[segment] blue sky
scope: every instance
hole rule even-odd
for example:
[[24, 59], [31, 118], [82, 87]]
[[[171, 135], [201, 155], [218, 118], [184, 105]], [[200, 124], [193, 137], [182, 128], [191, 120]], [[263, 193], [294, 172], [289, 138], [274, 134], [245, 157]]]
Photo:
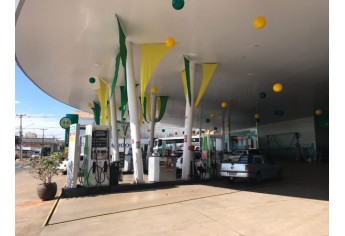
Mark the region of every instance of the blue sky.
[[[16, 115], [21, 114], [26, 114], [22, 120], [23, 134], [30, 132], [36, 133], [39, 137], [43, 136], [43, 129], [48, 129], [44, 131], [44, 137], [55, 137], [60, 139], [64, 138], [64, 130], [59, 125], [59, 119], [76, 110], [75, 108], [66, 105], [56, 100], [48, 95], [39, 88], [29, 79], [25, 75], [17, 65], [15, 65], [15, 111]], [[15, 126], [17, 133], [19, 130], [20, 122], [20, 118], [16, 116]]]

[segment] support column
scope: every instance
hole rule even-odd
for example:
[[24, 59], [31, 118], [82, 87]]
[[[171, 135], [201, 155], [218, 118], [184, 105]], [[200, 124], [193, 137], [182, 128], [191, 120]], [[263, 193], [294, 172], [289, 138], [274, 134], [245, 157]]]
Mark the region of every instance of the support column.
[[[120, 160], [119, 153], [118, 137], [117, 132], [117, 113], [116, 104], [115, 91], [110, 100], [110, 114], [111, 119], [110, 120], [111, 130], [112, 144], [114, 145], [113, 147], [112, 160], [110, 161], [118, 161]], [[113, 93], [112, 92], [112, 89], [110, 85], [109, 87], [109, 94]]]
[[195, 69], [195, 64], [194, 62], [190, 62], [190, 79], [191, 101], [191, 106], [189, 103], [188, 98], [186, 98], [186, 102], [185, 123], [185, 132], [184, 139], [183, 156], [182, 177], [183, 180], [187, 180], [190, 179], [191, 175], [190, 170], [191, 164], [190, 166], [191, 158], [191, 150], [189, 150], [190, 145], [191, 147], [192, 129], [193, 114], [194, 100], [194, 91]]
[[131, 42], [127, 41], [126, 40], [127, 56], [126, 70], [127, 72], [127, 84], [128, 102], [130, 122], [131, 137], [132, 151], [133, 164], [134, 172], [134, 181], [137, 183], [144, 183], [143, 174], [143, 167], [142, 154], [140, 142], [140, 135], [139, 118], [137, 97], [135, 80], [133, 59], [132, 46]]
[[[156, 94], [152, 92], [151, 95], [151, 118], [150, 127], [149, 144], [148, 151], [146, 161], [152, 155], [153, 151], [153, 144], [154, 134], [155, 124], [156, 106], [156, 102], [157, 98]], [[148, 165], [148, 160], [147, 163]]]

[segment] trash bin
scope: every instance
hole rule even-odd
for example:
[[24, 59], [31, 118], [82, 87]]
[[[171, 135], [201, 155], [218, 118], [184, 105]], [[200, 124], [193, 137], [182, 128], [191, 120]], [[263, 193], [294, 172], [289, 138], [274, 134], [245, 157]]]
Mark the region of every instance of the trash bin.
[[110, 183], [111, 187], [113, 185], [118, 185], [119, 177], [119, 171], [120, 165], [120, 161], [115, 161], [110, 163]]

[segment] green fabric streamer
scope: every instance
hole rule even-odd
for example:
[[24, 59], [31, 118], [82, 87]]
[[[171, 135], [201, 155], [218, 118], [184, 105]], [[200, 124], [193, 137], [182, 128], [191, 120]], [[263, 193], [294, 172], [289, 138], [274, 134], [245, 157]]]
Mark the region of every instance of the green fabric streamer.
[[191, 96], [190, 81], [190, 64], [189, 60], [185, 57], [184, 58], [185, 68], [186, 74], [186, 78], [187, 88], [188, 96], [189, 104], [191, 107]]
[[121, 117], [123, 120], [125, 113], [126, 109], [126, 105], [128, 101], [127, 91], [125, 86], [120, 86], [121, 98], [121, 115], [122, 113]]
[[100, 125], [100, 120], [101, 108], [99, 104], [95, 102], [92, 103], [94, 103], [94, 107], [92, 108], [94, 115], [94, 117], [96, 125]]
[[[147, 99], [148, 98], [144, 97], [144, 103], [143, 101], [144, 105], [144, 108], [142, 112], [144, 118], [147, 123], [148, 121], [146, 116], [147, 104]], [[141, 99], [143, 98], [139, 97], [140, 102], [141, 104]]]
[[120, 59], [120, 52], [117, 54], [115, 66], [115, 70], [113, 79], [112, 83], [111, 87], [112, 85], [112, 88], [109, 100], [110, 100], [114, 92], [116, 84], [118, 78], [118, 74]]
[[161, 103], [160, 101], [159, 117], [155, 119], [155, 122], [159, 122], [162, 118], [165, 112], [168, 100], [169, 97], [167, 96], [160, 96], [159, 95], [160, 99]]
[[127, 80], [126, 75], [127, 77], [126, 69], [127, 51], [125, 41], [126, 43], [126, 36], [123, 30], [118, 17], [116, 15], [118, 25], [119, 33], [119, 41], [120, 49], [119, 53], [121, 58], [123, 69], [124, 67], [124, 85], [126, 91], [127, 89]]

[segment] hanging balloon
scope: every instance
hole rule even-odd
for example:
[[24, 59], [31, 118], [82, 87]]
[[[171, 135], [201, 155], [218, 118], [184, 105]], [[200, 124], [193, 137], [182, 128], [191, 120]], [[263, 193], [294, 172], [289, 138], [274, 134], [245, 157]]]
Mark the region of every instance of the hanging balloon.
[[165, 131], [165, 129], [162, 129], [163, 134]]
[[317, 116], [321, 116], [322, 114], [322, 110], [320, 109], [316, 109], [315, 112], [316, 117]]
[[254, 116], [255, 119], [260, 119], [260, 114], [256, 113]]
[[87, 105], [90, 109], [92, 107], [92, 103], [90, 102], [88, 102]]
[[182, 134], [184, 135], [185, 133], [183, 130]]
[[156, 93], [158, 92], [158, 88], [154, 86], [154, 87], [151, 88], [151, 93], [155, 94]]
[[179, 10], [183, 8], [184, 6], [184, 0], [173, 0], [172, 3], [172, 5], [175, 10]]
[[273, 91], [278, 93], [282, 91], [283, 89], [283, 85], [280, 83], [275, 83], [273, 86]]
[[89, 82], [93, 84], [94, 82], [95, 84], [95, 78], [94, 77], [90, 77], [89, 80]]
[[217, 127], [214, 127], [214, 130], [217, 130]]
[[267, 97], [265, 96], [267, 96], [265, 92], [261, 92], [259, 95], [259, 97], [263, 99]]
[[206, 123], [209, 123], [210, 121], [210, 119], [206, 119]]
[[215, 116], [214, 112], [213, 114], [212, 112], [210, 115], [210, 118], [214, 118]]
[[179, 132], [175, 132], [175, 135], [179, 134], [177, 133]]
[[258, 16], [253, 22], [254, 27], [257, 29], [261, 29], [265, 27], [266, 23], [266, 19], [262, 16]]
[[225, 109], [225, 107], [226, 109], [228, 105], [227, 102], [223, 101], [221, 104], [221, 107]]
[[174, 46], [176, 43], [174, 39], [175, 38], [169, 37], [166, 39], [166, 46], [170, 48]]

